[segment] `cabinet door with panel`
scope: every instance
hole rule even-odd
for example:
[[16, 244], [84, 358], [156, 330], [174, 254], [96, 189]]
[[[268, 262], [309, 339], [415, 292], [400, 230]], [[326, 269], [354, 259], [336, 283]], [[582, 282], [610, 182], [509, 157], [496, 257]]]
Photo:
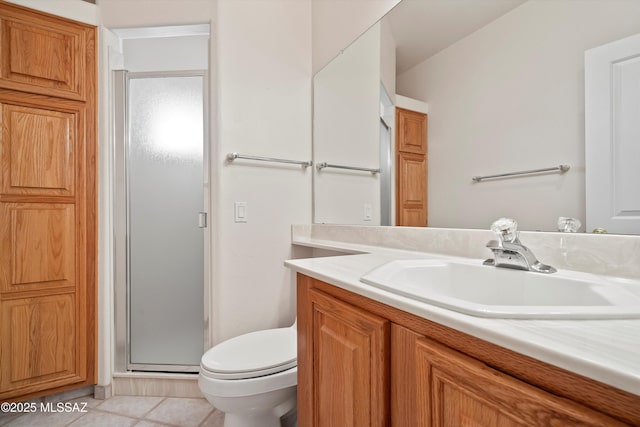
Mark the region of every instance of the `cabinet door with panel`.
[[395, 179], [396, 185], [396, 225], [403, 226], [427, 226], [428, 219], [427, 206], [427, 114], [400, 108], [396, 108], [396, 145], [395, 153], [396, 175]]
[[64, 98], [79, 100], [86, 100], [91, 97], [91, 66], [86, 62], [87, 55], [94, 55], [94, 29], [90, 26], [23, 8], [3, 6], [0, 17], [0, 87], [32, 93], [44, 94]]
[[401, 153], [396, 156], [396, 169], [397, 173], [396, 186], [396, 204], [397, 208], [396, 215], [396, 224], [400, 226], [426, 226], [428, 217], [427, 210], [427, 163], [425, 155], [420, 155]]
[[89, 214], [91, 201], [87, 199], [86, 155], [84, 110], [37, 97], [31, 98], [28, 104], [4, 93], [0, 93], [0, 115], [2, 122], [0, 139], [0, 256], [0, 398], [17, 397], [78, 383], [92, 382], [92, 370], [87, 367], [95, 363], [94, 344], [88, 333], [95, 312], [93, 308], [93, 281], [88, 264], [93, 262]]
[[299, 378], [299, 395], [309, 397], [300, 399], [299, 425], [322, 427], [329, 426], [349, 427], [388, 426], [388, 347], [389, 325], [388, 321], [311, 289], [306, 295], [308, 312], [298, 318], [299, 332], [299, 348], [303, 349], [299, 356], [299, 364], [310, 379]]
[[558, 397], [493, 369], [479, 361], [426, 338], [419, 338], [416, 345], [415, 366], [416, 395], [421, 400], [417, 408], [417, 426], [451, 427], [464, 426], [501, 427], [556, 426], [620, 426], [625, 425], [605, 415], [592, 410], [574, 402]]
[[95, 347], [96, 225], [96, 188], [95, 173], [96, 157], [95, 86], [95, 28], [0, 1], [0, 360], [0, 399], [18, 400], [95, 383], [96, 356]]
[[419, 339], [424, 336], [402, 326], [392, 323], [391, 331], [390, 384], [390, 401], [391, 427], [397, 427], [418, 426], [417, 417], [418, 412], [417, 408], [422, 404], [416, 390], [417, 382], [413, 379], [416, 374], [416, 347]]
[[396, 115], [397, 139], [396, 143], [398, 151], [406, 153], [422, 154], [426, 154], [427, 134], [427, 116], [426, 114], [401, 108], [396, 108]]

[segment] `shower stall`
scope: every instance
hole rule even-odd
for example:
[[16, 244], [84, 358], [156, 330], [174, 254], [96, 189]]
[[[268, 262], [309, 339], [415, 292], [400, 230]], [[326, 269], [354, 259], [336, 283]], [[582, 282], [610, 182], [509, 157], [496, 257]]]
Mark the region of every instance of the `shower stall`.
[[116, 312], [116, 369], [130, 371], [197, 372], [206, 342], [206, 293], [207, 203], [206, 96], [206, 72], [137, 72], [115, 71], [113, 76], [114, 98], [115, 172]]

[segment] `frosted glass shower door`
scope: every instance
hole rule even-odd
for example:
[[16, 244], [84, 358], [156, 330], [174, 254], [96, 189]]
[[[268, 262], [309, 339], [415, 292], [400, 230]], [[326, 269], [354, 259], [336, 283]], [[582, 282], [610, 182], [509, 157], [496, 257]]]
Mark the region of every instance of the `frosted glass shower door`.
[[204, 213], [204, 77], [200, 75], [176, 76], [152, 76], [129, 73], [127, 104], [128, 130], [126, 164], [127, 169], [128, 243], [129, 369], [173, 371], [196, 371], [204, 348]]

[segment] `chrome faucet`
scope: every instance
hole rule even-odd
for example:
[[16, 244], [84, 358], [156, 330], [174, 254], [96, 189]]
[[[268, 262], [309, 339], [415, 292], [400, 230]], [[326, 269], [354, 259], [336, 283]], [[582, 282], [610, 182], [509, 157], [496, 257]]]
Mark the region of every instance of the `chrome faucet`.
[[543, 264], [538, 261], [533, 253], [525, 246], [519, 240], [516, 221], [509, 218], [500, 218], [491, 225], [491, 230], [496, 233], [498, 240], [491, 240], [485, 245], [493, 252], [494, 257], [484, 261], [483, 265], [492, 265], [496, 267], [510, 268], [543, 273], [553, 273], [557, 271], [554, 267]]

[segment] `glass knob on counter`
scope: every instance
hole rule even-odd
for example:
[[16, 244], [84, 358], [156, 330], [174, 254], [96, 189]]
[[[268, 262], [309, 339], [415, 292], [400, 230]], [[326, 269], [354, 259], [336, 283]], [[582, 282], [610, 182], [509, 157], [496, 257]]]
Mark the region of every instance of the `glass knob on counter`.
[[579, 220], [574, 218], [568, 217], [558, 217], [558, 232], [565, 232], [574, 233], [578, 231], [582, 224]]

